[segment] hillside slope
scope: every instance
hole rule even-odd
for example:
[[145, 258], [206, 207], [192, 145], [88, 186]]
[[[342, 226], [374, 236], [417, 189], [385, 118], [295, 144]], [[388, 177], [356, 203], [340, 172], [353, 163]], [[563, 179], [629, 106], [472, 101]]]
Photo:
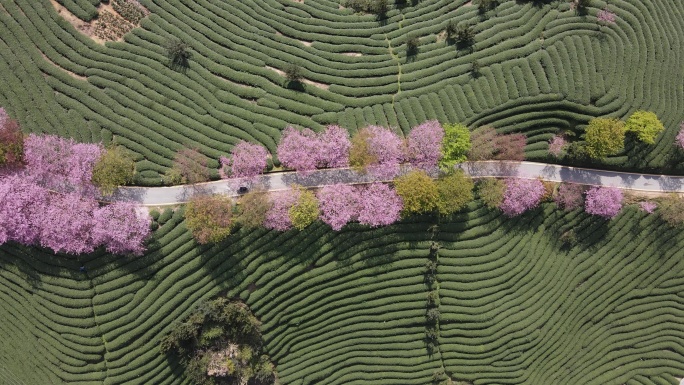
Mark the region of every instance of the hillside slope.
[[[160, 176], [172, 162], [174, 151], [183, 146], [197, 147], [215, 161], [241, 139], [264, 143], [273, 153], [282, 130], [289, 124], [319, 129], [327, 123], [337, 123], [353, 131], [366, 124], [392, 125], [404, 131], [429, 118], [478, 126], [490, 123], [503, 132], [524, 132], [528, 137], [527, 157], [539, 160], [546, 156], [546, 141], [555, 133], [565, 129], [580, 134], [590, 117], [608, 115], [624, 117], [636, 109], [654, 110], [667, 127], [653, 148], [629, 142], [625, 153], [609, 160], [612, 166], [645, 169], [679, 167], [680, 159], [672, 157], [672, 143], [683, 115], [684, 7], [679, 0], [632, 0], [594, 1], [584, 14], [574, 11], [566, 1], [505, 1], [484, 15], [467, 0], [440, 0], [406, 1], [403, 7], [392, 4], [384, 18], [354, 13], [336, 1], [251, 0], [226, 2], [185, 0], [140, 0], [151, 13], [121, 42], [97, 43], [67, 22], [47, 0], [1, 0], [0, 26], [5, 32], [0, 37], [0, 102], [28, 131], [56, 133], [86, 141], [115, 140], [137, 154], [140, 184], [160, 184]], [[186, 41], [193, 55], [185, 72], [168, 68], [164, 45], [171, 36]], [[474, 43], [469, 50], [443, 38], [447, 21], [473, 25]], [[302, 67], [302, 87], [287, 88], [283, 72], [291, 63]], [[595, 15], [605, 6], [617, 15], [616, 25], [600, 25]], [[64, 1], [73, 12], [99, 4], [99, 0]], [[421, 39], [416, 53], [408, 55], [406, 43], [413, 36]], [[477, 78], [471, 71], [474, 60], [481, 66]]]
[[[336, 234], [319, 222], [303, 232], [240, 232], [214, 248], [197, 246], [184, 227], [181, 213], [159, 217], [163, 223], [144, 257], [128, 259], [96, 254], [74, 259], [11, 245], [0, 246], [0, 329], [0, 379], [10, 384], [185, 384], [179, 366], [158, 353], [158, 342], [173, 322], [185, 318], [198, 302], [222, 293], [243, 298], [262, 322], [266, 346], [277, 367], [283, 384], [429, 384], [434, 374], [443, 371], [454, 380], [466, 380], [474, 384], [676, 384], [674, 377], [684, 377], [684, 302], [683, 233], [667, 228], [659, 219], [630, 208], [610, 223], [578, 212], [563, 214], [548, 204], [517, 219], [508, 219], [475, 203], [453, 220], [439, 223], [428, 217], [373, 231], [355, 226]], [[434, 288], [438, 294], [439, 323], [437, 348], [429, 352], [426, 336], [430, 324], [427, 318], [428, 262], [435, 257], [433, 245], [438, 245]], [[573, 228], [579, 242], [572, 248], [563, 246], [558, 236]], [[82, 263], [88, 272], [78, 272]]]

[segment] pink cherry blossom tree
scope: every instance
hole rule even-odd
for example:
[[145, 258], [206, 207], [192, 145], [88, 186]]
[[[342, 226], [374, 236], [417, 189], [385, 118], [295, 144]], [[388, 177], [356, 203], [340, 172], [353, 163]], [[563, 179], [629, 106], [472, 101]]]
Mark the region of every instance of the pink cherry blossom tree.
[[48, 199], [48, 191], [16, 174], [0, 179], [0, 224], [0, 245], [11, 240], [26, 245], [32, 245], [39, 242], [41, 230], [41, 219], [44, 213]]
[[298, 130], [293, 127], [288, 126], [284, 131], [277, 149], [277, 154], [280, 161], [284, 167], [294, 169], [297, 171], [305, 172], [314, 170], [318, 162], [318, 153], [320, 144], [316, 135], [312, 130], [305, 128], [302, 130]]
[[102, 145], [77, 143], [72, 140], [49, 135], [44, 136], [30, 135], [24, 141], [26, 168], [0, 176], [0, 244], [11, 240], [26, 245], [39, 245], [52, 249], [55, 253], [62, 252], [72, 254], [87, 253], [102, 245], [114, 254], [129, 253], [141, 254], [144, 249], [143, 241], [149, 234], [149, 220], [139, 215], [132, 204], [117, 203], [101, 208], [95, 199], [99, 194], [91, 182], [93, 168], [103, 151]]
[[221, 157], [221, 163], [225, 168], [229, 168], [230, 172], [225, 174], [231, 177], [253, 177], [263, 173], [267, 166], [267, 161], [269, 154], [264, 146], [243, 141], [241, 141], [233, 147], [230, 157]]
[[359, 215], [358, 219], [360, 223], [374, 227], [389, 225], [399, 220], [403, 204], [401, 199], [394, 189], [387, 185], [382, 183], [374, 183], [360, 188], [359, 189]]
[[293, 226], [289, 213], [290, 208], [294, 206], [298, 202], [300, 193], [298, 189], [289, 189], [287, 190], [274, 192], [270, 194], [271, 206], [266, 213], [264, 221], [264, 227], [280, 231], [285, 231], [291, 229]]
[[329, 125], [325, 131], [319, 134], [320, 147], [317, 167], [325, 167], [336, 168], [349, 166], [349, 152], [351, 145], [348, 131], [336, 125]]
[[506, 160], [523, 161], [525, 158], [525, 153], [524, 149], [527, 143], [527, 139], [525, 134], [519, 133], [512, 133], [514, 134], [497, 135], [496, 146], [497, 152], [493, 159], [502, 160]]
[[554, 135], [550, 141], [549, 140], [549, 145], [548, 150], [550, 154], [557, 158], [560, 157], [567, 146], [567, 142], [564, 136], [560, 135]]
[[598, 12], [597, 15], [597, 21], [602, 23], [611, 24], [615, 24], [616, 20], [616, 14], [612, 12], [607, 8], [604, 8], [604, 9]]
[[105, 149], [99, 144], [77, 143], [71, 139], [66, 139], [51, 135], [36, 135], [32, 134], [25, 138], [24, 147], [24, 159], [26, 163], [26, 171], [29, 178], [40, 185], [49, 189], [64, 193], [74, 192], [85, 195], [92, 196], [98, 195], [97, 190], [91, 182], [92, 172], [95, 164]]
[[675, 143], [680, 149], [684, 150], [684, 123], [683, 121], [680, 125], [680, 128], [678, 134], [675, 139]]
[[350, 185], [336, 184], [337, 185], [326, 186], [319, 190], [317, 197], [319, 201], [320, 215], [320, 219], [325, 223], [331, 226], [333, 230], [338, 231], [348, 223], [358, 219], [359, 213], [358, 193], [357, 188]]
[[643, 202], [639, 202], [639, 206], [640, 210], [645, 212], [651, 214], [656, 210], [657, 206], [658, 205], [654, 202], [648, 201], [641, 201]]
[[621, 190], [614, 187], [593, 187], [587, 191], [585, 201], [585, 211], [590, 214], [600, 216], [607, 219], [610, 219], [616, 216], [620, 211], [622, 207], [623, 197], [623, 193]]
[[0, 107], [0, 127], [2, 127], [5, 123], [8, 118], [9, 120], [9, 116], [6, 111], [3, 107]]
[[444, 134], [444, 130], [440, 123], [436, 120], [432, 120], [423, 123], [413, 128], [409, 134], [407, 141], [407, 154], [408, 162], [413, 166], [427, 171], [434, 168], [441, 157], [441, 147]]
[[377, 178], [382, 180], [391, 179], [398, 175], [400, 169], [400, 165], [405, 159], [405, 152], [404, 141], [394, 132], [388, 128], [377, 126], [370, 126], [364, 129], [368, 131], [368, 143], [371, 154], [376, 161], [367, 167], [369, 172]]
[[519, 215], [528, 210], [538, 206], [546, 191], [542, 182], [537, 179], [530, 179], [510, 178], [505, 180], [506, 188], [503, 201], [499, 207], [505, 215], [511, 217]]
[[95, 244], [104, 246], [108, 252], [115, 254], [127, 254], [142, 255], [145, 249], [144, 242], [150, 233], [150, 220], [149, 215], [139, 212], [134, 204], [126, 202], [116, 202], [96, 209], [93, 215], [94, 221], [93, 232], [93, 240]]
[[95, 243], [92, 236], [94, 223], [93, 214], [97, 207], [97, 202], [93, 199], [85, 198], [79, 194], [74, 192], [65, 194], [59, 193], [51, 193], [45, 210], [40, 216], [40, 244], [57, 252], [62, 252], [73, 254], [89, 253], [95, 249]]
[[331, 125], [324, 131], [318, 134], [307, 128], [300, 130], [288, 126], [284, 131], [277, 149], [278, 157], [283, 166], [306, 173], [320, 167], [346, 167], [349, 163], [349, 150], [351, 145], [347, 131], [339, 126]]
[[586, 188], [582, 184], [568, 183], [562, 183], [559, 187], [556, 195], [554, 198], [556, 205], [560, 208], [569, 211], [582, 207], [584, 203], [584, 195]]

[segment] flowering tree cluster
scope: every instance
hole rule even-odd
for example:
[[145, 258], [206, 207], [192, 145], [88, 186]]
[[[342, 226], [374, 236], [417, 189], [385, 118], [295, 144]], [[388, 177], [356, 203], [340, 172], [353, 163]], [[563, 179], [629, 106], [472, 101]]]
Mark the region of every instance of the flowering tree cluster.
[[11, 241], [29, 245], [36, 244], [40, 238], [42, 226], [41, 216], [48, 199], [48, 191], [41, 187], [17, 175], [11, 175], [0, 180], [0, 214], [0, 244]]
[[348, 223], [358, 219], [359, 207], [359, 203], [357, 193], [357, 188], [351, 185], [339, 184], [330, 186], [326, 186], [319, 190], [317, 194], [321, 211], [320, 217], [323, 222], [331, 226], [333, 230], [338, 231]]
[[525, 155], [524, 148], [526, 144], [526, 136], [523, 134], [498, 134], [494, 128], [490, 126], [483, 126], [474, 130], [471, 135], [471, 140], [472, 146], [467, 156], [469, 160], [474, 161], [489, 160], [493, 159], [500, 160], [510, 160], [521, 161], [525, 159]]
[[295, 205], [299, 198], [299, 190], [294, 189], [292, 190], [278, 191], [270, 194], [271, 204], [265, 215], [264, 226], [269, 229], [284, 231], [291, 229], [293, 226], [289, 213], [289, 209]]
[[97, 144], [78, 143], [71, 139], [62, 138], [52, 135], [37, 135], [31, 134], [24, 140], [24, 158], [26, 165], [25, 174], [34, 182], [46, 188], [63, 193], [75, 192], [82, 195], [95, 196], [99, 193], [91, 182], [94, 166], [104, 151], [103, 145]]
[[593, 187], [586, 192], [585, 207], [585, 211], [590, 214], [600, 216], [608, 219], [612, 218], [618, 214], [622, 208], [623, 194], [621, 190], [614, 187]]
[[280, 161], [285, 167], [305, 172], [314, 170], [318, 167], [344, 167], [348, 166], [349, 152], [351, 145], [347, 132], [341, 127], [332, 125], [327, 127], [326, 130], [318, 134], [307, 128], [302, 130], [298, 130], [292, 127], [287, 127], [284, 131], [277, 149], [278, 157]]
[[546, 191], [545, 187], [541, 181], [537, 179], [530, 179], [510, 178], [505, 181], [506, 185], [503, 201], [499, 207], [505, 215], [511, 217], [519, 215], [528, 210], [538, 206]]
[[442, 155], [442, 143], [445, 135], [445, 131], [442, 127], [439, 122], [435, 120], [431, 120], [414, 127], [409, 134], [406, 145], [408, 162], [413, 166], [420, 169], [429, 170], [436, 166]]
[[604, 9], [598, 12], [597, 15], [597, 20], [602, 23], [611, 24], [615, 24], [616, 20], [616, 14], [611, 11], [607, 8], [604, 8]]
[[565, 150], [566, 146], [567, 146], [567, 142], [564, 136], [560, 135], [554, 135], [550, 141], [549, 140], [549, 145], [548, 150], [550, 154], [557, 158], [561, 156]]
[[[431, 120], [414, 127], [406, 140], [403, 139], [389, 128], [378, 126], [370, 126], [360, 129], [351, 140], [346, 130], [336, 125], [328, 126], [323, 132], [317, 133], [307, 128], [300, 130], [290, 126], [285, 129], [277, 148], [277, 155], [282, 165], [300, 172], [307, 173], [318, 168], [334, 168], [352, 166], [370, 173], [380, 179], [390, 179], [397, 175], [401, 163], [408, 162], [415, 167], [427, 170], [433, 168], [443, 155], [442, 151], [444, 130], [437, 120]], [[245, 177], [257, 175], [262, 172], [266, 164], [267, 153], [266, 149], [258, 145], [241, 142], [234, 149], [230, 157], [220, 157], [224, 175], [232, 177]], [[466, 134], [467, 147], [462, 152], [469, 148], [468, 136]]]
[[389, 225], [399, 220], [403, 204], [401, 199], [393, 188], [385, 184], [379, 183], [375, 183], [359, 188], [359, 212], [358, 221], [362, 224], [374, 227]]
[[0, 230], [0, 244], [11, 241], [27, 245], [38, 245], [49, 248], [56, 252], [75, 254], [91, 252], [101, 245], [114, 254], [140, 254], [144, 251], [143, 243], [149, 232], [149, 216], [140, 214], [131, 203], [118, 202], [101, 208], [95, 199], [99, 194], [91, 179], [94, 166], [103, 153], [103, 147], [98, 144], [84, 144], [50, 135], [43, 136], [29, 135], [24, 142], [26, 167], [0, 178]]
[[323, 188], [318, 194], [321, 208], [321, 219], [332, 227], [334, 231], [338, 231], [346, 224], [355, 221], [373, 227], [388, 225], [399, 220], [402, 207], [402, 202], [396, 191], [386, 184], [374, 183], [366, 186], [354, 186], [336, 185]]
[[648, 201], [641, 201], [643, 202], [639, 202], [639, 206], [640, 210], [650, 214], [654, 213], [658, 205], [654, 202]]
[[0, 180], [0, 195], [4, 196], [0, 204], [0, 245], [11, 240], [26, 245], [40, 245], [51, 249], [56, 252], [75, 254], [91, 252], [100, 246], [104, 246], [109, 252], [116, 254], [140, 254], [144, 251], [143, 242], [149, 234], [149, 220], [146, 216], [140, 215], [132, 204], [119, 202], [100, 208], [94, 199], [72, 192], [64, 194], [51, 191], [28, 180], [20, 175], [15, 174]]
[[[230, 157], [221, 157], [220, 162], [224, 168], [225, 175], [232, 177], [253, 177], [261, 174], [267, 168], [267, 161], [269, 154], [267, 150], [264, 146], [243, 141], [241, 141], [233, 147]], [[225, 172], [227, 169], [230, 172]]]
[[554, 201], [559, 208], [569, 211], [582, 207], [584, 200], [585, 186], [573, 183], [563, 183], [559, 186], [557, 194], [554, 197]]
[[399, 173], [399, 166], [405, 159], [405, 142], [394, 132], [391, 129], [379, 126], [369, 126], [361, 130], [366, 132], [369, 151], [374, 161], [370, 164], [366, 165], [366, 169], [377, 178], [382, 179], [391, 179]]
[[402, 202], [395, 190], [386, 184], [378, 183], [367, 185], [354, 186], [341, 184], [323, 187], [316, 195], [316, 202], [314, 206], [312, 198], [305, 196], [311, 192], [298, 188], [271, 194], [272, 205], [266, 213], [264, 223], [265, 228], [283, 231], [296, 227], [301, 229], [309, 224], [318, 217], [325, 223], [331, 226], [337, 232], [348, 223], [355, 221], [373, 227], [388, 225], [399, 220], [402, 207]]
[[680, 125], [680, 128], [678, 134], [675, 139], [675, 143], [680, 149], [684, 150], [684, 123], [683, 121]]
[[20, 166], [22, 162], [23, 158], [24, 139], [18, 123], [8, 117], [2, 108], [0, 108], [0, 166]]
[[176, 153], [172, 167], [168, 169], [162, 180], [168, 184], [174, 184], [187, 183], [194, 184], [208, 181], [210, 177], [210, 173], [207, 166], [209, 161], [207, 157], [196, 149], [190, 148], [182, 148]]

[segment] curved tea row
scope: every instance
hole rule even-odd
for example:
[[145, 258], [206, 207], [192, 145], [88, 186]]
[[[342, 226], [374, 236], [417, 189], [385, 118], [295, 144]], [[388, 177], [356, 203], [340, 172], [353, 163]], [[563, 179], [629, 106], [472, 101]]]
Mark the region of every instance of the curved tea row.
[[[677, 125], [682, 119], [684, 92], [673, 79], [682, 78], [683, 8], [674, 0], [658, 0], [647, 3], [631, 0], [612, 0], [607, 7], [617, 15], [616, 25], [600, 25], [595, 18], [603, 3], [596, 1], [584, 16], [570, 9], [569, 3], [554, 2], [540, 7], [533, 2], [504, 1], [484, 16], [466, 0], [425, 0], [398, 8], [392, 4], [384, 19], [354, 13], [336, 1], [247, 0], [235, 3], [181, 0], [140, 2], [152, 13], [122, 41], [100, 45], [78, 31], [55, 11], [48, 0], [2, 2], [0, 24], [5, 32], [0, 38], [0, 78], [5, 86], [0, 89], [0, 103], [30, 131], [56, 133], [85, 141], [114, 140], [137, 153], [139, 183], [155, 185], [172, 160], [175, 150], [183, 146], [197, 147], [212, 159], [228, 152], [240, 138], [265, 144], [273, 153], [281, 131], [289, 124], [319, 129], [327, 123], [338, 123], [352, 131], [366, 124], [392, 125], [404, 131], [428, 119], [477, 125], [490, 124], [505, 132], [525, 132], [528, 137], [527, 157], [537, 160], [546, 156], [546, 141], [559, 130], [582, 131], [582, 125], [592, 116], [611, 115], [623, 116], [638, 108], [655, 111], [668, 128], [654, 147], [628, 146], [629, 159], [621, 155], [610, 162], [638, 167], [659, 167], [668, 161]], [[168, 68], [164, 43], [171, 35], [187, 42], [193, 54], [187, 71]], [[450, 20], [474, 24], [475, 40], [472, 50], [459, 48], [443, 39], [445, 24]], [[302, 90], [288, 88], [282, 72], [290, 63], [302, 67]], [[407, 56], [406, 42], [414, 35], [421, 39], [416, 56]], [[98, 2], [93, 0], [63, 1], [71, 10]], [[472, 73], [473, 61], [480, 63], [479, 76]]]
[[[0, 250], [0, 326], [5, 337], [0, 345], [1, 377], [11, 383], [187, 384], [177, 363], [160, 354], [158, 343], [174, 322], [184, 319], [200, 301], [223, 293], [243, 298], [262, 322], [265, 343], [283, 384], [362, 384], [372, 382], [395, 384], [427, 384], [442, 372], [453, 380], [476, 384], [628, 384], [677, 383], [675, 378], [684, 376], [684, 326], [678, 321], [684, 314], [681, 231], [667, 228], [656, 215], [649, 216], [631, 207], [609, 222], [578, 212], [562, 213], [549, 204], [511, 220], [474, 202], [465, 212], [448, 221], [424, 217], [385, 228], [370, 229], [354, 224], [337, 233], [320, 223], [302, 232], [240, 231], [223, 243], [210, 247], [197, 246], [183, 224], [181, 212], [162, 214], [148, 253], [139, 258], [117, 258], [99, 253], [72, 259], [18, 246], [4, 245]], [[439, 244], [436, 280], [439, 313], [438, 344], [433, 351], [428, 346], [426, 265], [433, 242]], [[572, 228], [578, 240], [574, 246], [563, 245], [559, 236]]]

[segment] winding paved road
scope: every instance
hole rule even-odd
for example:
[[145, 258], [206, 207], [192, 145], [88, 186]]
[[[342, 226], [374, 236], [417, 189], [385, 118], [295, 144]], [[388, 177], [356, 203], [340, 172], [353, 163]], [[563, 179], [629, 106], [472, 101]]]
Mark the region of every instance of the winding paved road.
[[[462, 163], [458, 166], [472, 177], [505, 177], [538, 178], [549, 181], [560, 182], [570, 182], [591, 185], [611, 186], [626, 189], [650, 192], [684, 192], [684, 177], [629, 173], [580, 168], [532, 162], [492, 161]], [[172, 205], [187, 202], [192, 195], [199, 193], [222, 193], [237, 197], [237, 188], [248, 183], [242, 179], [228, 179], [192, 185], [165, 187], [119, 187], [111, 199], [132, 201], [142, 206], [155, 206]], [[294, 183], [308, 187], [317, 187], [339, 183], [350, 184], [368, 183], [377, 180], [367, 175], [361, 175], [348, 168], [315, 170], [305, 177], [294, 172], [280, 172], [267, 174], [258, 178], [258, 183], [262, 184], [269, 191], [283, 190]]]

